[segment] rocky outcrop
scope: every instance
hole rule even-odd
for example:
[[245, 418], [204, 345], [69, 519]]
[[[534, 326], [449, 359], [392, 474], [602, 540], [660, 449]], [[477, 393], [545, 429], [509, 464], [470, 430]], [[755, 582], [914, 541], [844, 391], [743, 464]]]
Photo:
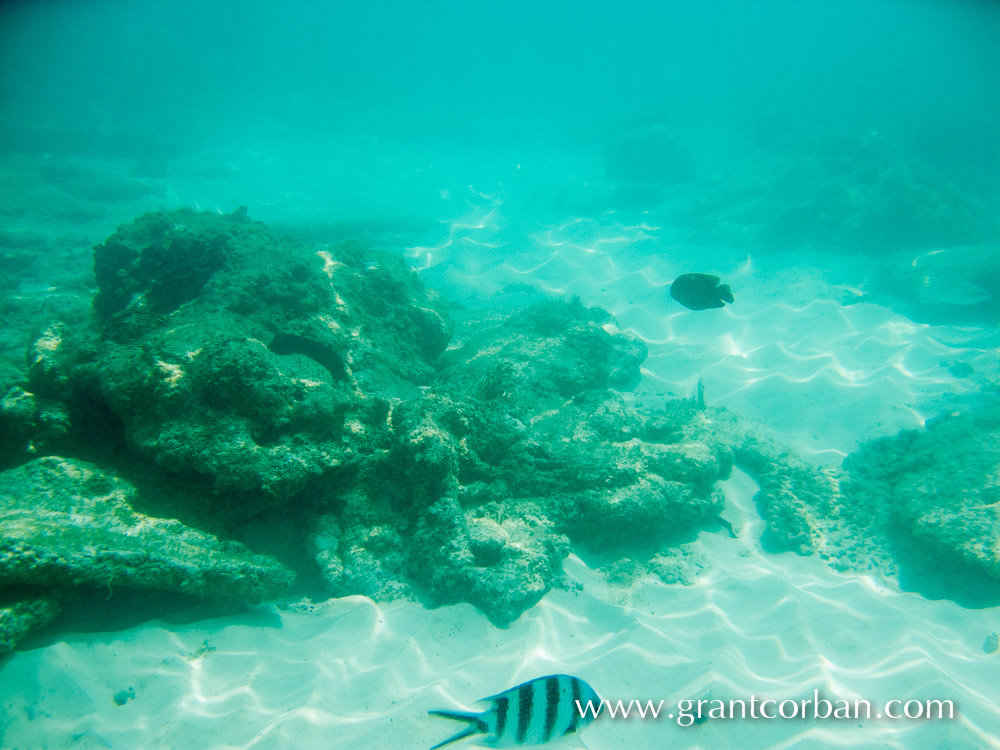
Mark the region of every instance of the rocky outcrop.
[[543, 302], [475, 332], [459, 347], [452, 348], [442, 356], [439, 383], [450, 391], [470, 395], [487, 402], [503, 404], [507, 409], [536, 411], [547, 406], [554, 406], [587, 391], [613, 389], [628, 390], [637, 384], [640, 376], [639, 367], [647, 355], [645, 343], [619, 332], [613, 318], [603, 310], [585, 307], [577, 300]]
[[914, 585], [921, 586], [921, 578], [935, 577], [941, 585], [935, 594], [980, 602], [1000, 602], [1000, 404], [994, 403], [969, 413], [948, 415], [929, 421], [923, 431], [903, 431], [894, 437], [873, 441], [846, 459], [845, 466], [851, 477], [849, 493], [856, 504], [882, 508], [884, 528], [905, 574], [911, 574]]
[[723, 502], [713, 485], [731, 470], [732, 453], [715, 439], [697, 440], [684, 432], [690, 415], [679, 409], [671, 415], [646, 415], [627, 407], [610, 385], [625, 386], [636, 381], [645, 346], [619, 332], [608, 314], [574, 303], [550, 302], [478, 329], [462, 344], [441, 357], [441, 371], [426, 395], [396, 405], [390, 416], [389, 446], [370, 456], [337, 510], [319, 522], [314, 542], [318, 562], [335, 590], [426, 596], [436, 603], [473, 602], [499, 624], [509, 623], [559, 581], [562, 561], [572, 544], [614, 555], [629, 551], [648, 556], [690, 537], [719, 513]]
[[41, 399], [19, 386], [13, 386], [0, 400], [0, 469], [7, 468], [7, 464], [15, 464], [36, 456], [56, 452], [68, 443], [71, 419], [64, 405], [56, 399]]
[[65, 587], [90, 586], [112, 591], [115, 587], [175, 591], [218, 601], [231, 600], [261, 602], [287, 591], [295, 576], [271, 558], [253, 553], [238, 543], [225, 542], [173, 520], [150, 517], [132, 510], [135, 489], [122, 479], [85, 462], [48, 456], [3, 473], [0, 500], [0, 587], [25, 586], [50, 587], [54, 590]]
[[213, 601], [263, 602], [289, 592], [295, 575], [271, 557], [254, 553], [239, 543], [222, 541], [207, 533], [186, 526], [175, 520], [152, 517], [133, 510], [136, 488], [113, 474], [83, 461], [47, 456], [0, 474], [0, 651], [9, 650], [32, 631], [49, 623], [59, 611], [59, 602], [64, 596], [92, 589], [105, 599], [124, 589], [182, 593]]
[[32, 597], [20, 599], [15, 597], [5, 597], [6, 601], [0, 603], [0, 655], [13, 650], [17, 644], [32, 632], [40, 629], [51, 622], [59, 612], [59, 605], [55, 600], [47, 597]]
[[[260, 601], [288, 590], [291, 575], [274, 561], [194, 528], [241, 532], [277, 517], [293, 519], [285, 545], [291, 559], [307, 548], [331, 594], [474, 603], [499, 625], [508, 624], [560, 582], [562, 560], [573, 546], [629, 563], [619, 569], [656, 574], [665, 580], [692, 581], [705, 562], [677, 552], [703, 529], [715, 526], [724, 501], [716, 485], [738, 464], [758, 478], [767, 549], [819, 554], [840, 568], [887, 569], [886, 508], [866, 500], [852, 474], [810, 466], [773, 441], [760, 438], [727, 412], [678, 399], [654, 410], [627, 405], [620, 392], [637, 384], [646, 346], [620, 331], [611, 315], [575, 301], [547, 301], [500, 320], [482, 321], [449, 346], [451, 328], [439, 304], [401, 260], [352, 244], [317, 247], [279, 237], [238, 211], [228, 216], [179, 211], [144, 215], [94, 249], [98, 288], [92, 327], [50, 323], [28, 349], [28, 377], [0, 402], [0, 423], [10, 427], [0, 451], [10, 464], [66, 449], [73, 456], [106, 445], [102, 466], [120, 465], [150, 483], [140, 494], [111, 471], [49, 455], [5, 474], [21, 490], [5, 499], [2, 585], [164, 588], [214, 598]], [[183, 516], [186, 525], [156, 516]]]
[[843, 468], [815, 468], [802, 461], [777, 444], [743, 430], [734, 420], [726, 430], [735, 453], [736, 461], [754, 474], [761, 488], [756, 501], [767, 526], [762, 542], [768, 550], [822, 555], [834, 568], [899, 576], [901, 585], [935, 597], [952, 598], [974, 607], [1000, 603], [1000, 452], [1000, 407], [995, 402], [969, 412], [946, 415], [928, 422], [923, 430], [907, 430], [866, 444], [845, 459]]
[[809, 158], [805, 158], [760, 191], [767, 202], [759, 207], [772, 209], [766, 225], [759, 233], [759, 242], [771, 247], [795, 247], [817, 243], [851, 252], [872, 251], [875, 255], [896, 250], [955, 246], [976, 243], [997, 236], [998, 224], [985, 205], [965, 194], [941, 174], [906, 154], [902, 148], [876, 133], [861, 138], [844, 138]]
[[79, 334], [54, 325], [35, 343], [28, 380], [31, 392], [99, 404], [119, 421], [126, 440], [139, 454], [172, 471], [193, 471], [208, 477], [219, 492], [248, 492], [246, 501], [264, 505], [285, 502], [312, 482], [338, 473], [358, 455], [368, 453], [382, 440], [390, 400], [411, 396], [434, 375], [429, 361], [443, 349], [450, 335], [447, 323], [411, 271], [399, 260], [350, 244], [328, 251], [278, 237], [241, 211], [225, 216], [182, 210], [147, 215], [122, 228], [95, 249], [99, 332]]
[[892, 575], [895, 571], [895, 564], [884, 531], [884, 509], [881, 504], [870, 503], [853, 492], [851, 475], [838, 467], [820, 467], [807, 463], [786, 446], [749, 428], [735, 415], [724, 409], [699, 409], [687, 402], [678, 402], [668, 408], [667, 412], [680, 410], [684, 415], [679, 421], [685, 433], [695, 440], [712, 441], [731, 450], [733, 463], [751, 475], [760, 486], [754, 502], [766, 526], [760, 542], [765, 550], [771, 552], [794, 552], [801, 555], [817, 554], [836, 569]]

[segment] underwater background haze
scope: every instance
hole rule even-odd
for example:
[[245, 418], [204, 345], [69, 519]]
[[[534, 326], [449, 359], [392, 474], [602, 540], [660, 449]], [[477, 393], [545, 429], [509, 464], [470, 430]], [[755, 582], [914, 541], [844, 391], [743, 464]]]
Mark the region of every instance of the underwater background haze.
[[[463, 745], [492, 737], [591, 748], [1000, 748], [1000, 457], [1000, 3], [968, 0], [626, 2], [202, 2], [14, 0], [0, 4], [0, 738], [3, 748], [433, 747], [459, 729]], [[579, 691], [612, 701], [664, 700], [661, 718], [576, 720], [566, 702]], [[739, 718], [732, 708], [754, 697], [802, 711], [793, 718]], [[844, 712], [824, 719], [801, 702], [822, 697]]]

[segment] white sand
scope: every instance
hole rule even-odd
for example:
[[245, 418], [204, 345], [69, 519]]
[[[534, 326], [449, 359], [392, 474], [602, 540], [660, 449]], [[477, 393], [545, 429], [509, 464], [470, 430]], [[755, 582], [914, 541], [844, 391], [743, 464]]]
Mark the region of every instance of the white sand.
[[[608, 699], [666, 699], [668, 712], [683, 698], [805, 698], [817, 687], [830, 700], [866, 698], [877, 711], [888, 699], [951, 699], [958, 709], [953, 721], [716, 720], [684, 729], [669, 719], [613, 720], [604, 717], [558, 746], [598, 748], [921, 748], [954, 747], [1000, 748], [1000, 711], [996, 706], [998, 654], [988, 655], [980, 647], [987, 633], [1000, 628], [997, 610], [974, 611], [889, 590], [867, 578], [834, 574], [817, 560], [788, 555], [762, 556], [754, 542], [761, 524], [751, 505], [753, 482], [740, 472], [724, 485], [740, 540], [721, 533], [703, 533], [698, 543], [713, 561], [713, 569], [695, 586], [687, 587], [648, 581], [630, 590], [609, 590], [577, 556], [566, 564], [570, 579], [582, 583], [582, 592], [554, 591], [507, 630], [497, 629], [466, 604], [429, 611], [409, 602], [380, 606], [360, 597], [329, 601], [311, 611], [261, 611], [258, 617], [230, 617], [180, 627], [151, 623], [128, 631], [74, 636], [54, 645], [14, 654], [1, 673], [4, 749], [65, 748], [427, 748], [457, 730], [450, 721], [426, 715], [428, 708], [476, 707], [474, 700], [544, 673], [564, 672], [580, 675]], [[132, 686], [136, 697], [118, 706], [113, 695]]]

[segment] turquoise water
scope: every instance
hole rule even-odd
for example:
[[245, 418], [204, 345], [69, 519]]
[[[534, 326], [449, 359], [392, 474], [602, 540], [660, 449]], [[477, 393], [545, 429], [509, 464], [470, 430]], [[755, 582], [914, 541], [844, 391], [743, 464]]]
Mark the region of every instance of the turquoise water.
[[[607, 699], [783, 699], [952, 700], [956, 717], [671, 721], [602, 719], [561, 741], [568, 747], [1000, 747], [995, 673], [1000, 622], [1000, 409], [1000, 6], [986, 2], [545, 3], [534, 4], [50, 2], [0, 5], [0, 529], [0, 642], [14, 649], [0, 660], [2, 747], [430, 747], [459, 729], [427, 710], [483, 710], [476, 700], [547, 674], [576, 674]], [[733, 290], [733, 303], [697, 311], [670, 296], [675, 279], [685, 273], [713, 274]]]

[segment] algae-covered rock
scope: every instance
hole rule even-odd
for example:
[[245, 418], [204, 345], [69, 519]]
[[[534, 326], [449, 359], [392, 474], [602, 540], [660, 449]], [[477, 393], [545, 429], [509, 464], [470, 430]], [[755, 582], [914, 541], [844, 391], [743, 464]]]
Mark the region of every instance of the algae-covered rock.
[[648, 354], [644, 343], [619, 331], [613, 318], [603, 310], [585, 307], [577, 299], [569, 303], [554, 301], [539, 303], [497, 325], [480, 328], [462, 346], [448, 351], [442, 358], [443, 371], [439, 378], [448, 388], [485, 401], [497, 401], [510, 410], [526, 409], [537, 412], [543, 406], [554, 406], [585, 391], [634, 388], [639, 379], [639, 366]]
[[499, 625], [506, 625], [539, 600], [555, 583], [568, 548], [565, 536], [557, 531], [541, 506], [514, 497], [502, 478], [511, 470], [498, 453], [479, 452], [490, 435], [501, 434], [510, 443], [515, 427], [478, 411], [473, 404], [431, 395], [399, 406], [393, 412], [393, 441], [390, 450], [371, 456], [360, 468], [355, 486], [341, 497], [337, 514], [322, 517], [312, 538], [318, 564], [333, 593], [363, 593], [379, 599], [420, 597], [435, 604], [472, 602]]
[[1000, 406], [993, 404], [970, 413], [949, 415], [928, 422], [924, 431], [904, 431], [895, 437], [872, 441], [847, 458], [845, 465], [851, 476], [850, 490], [858, 502], [884, 506], [886, 532], [903, 562], [949, 580], [954, 591], [961, 581], [968, 581], [982, 590], [1000, 594], [1000, 421]]
[[278, 236], [240, 211], [227, 215], [181, 211], [148, 214], [123, 227], [95, 249], [97, 332], [79, 332], [53, 326], [34, 343], [29, 385], [41, 395], [71, 394], [70, 398], [99, 404], [119, 421], [126, 441], [141, 455], [171, 470], [206, 475], [218, 492], [243, 492], [245, 504], [283, 503], [315, 481], [334, 475], [383, 441], [390, 400], [413, 396], [433, 375], [432, 361], [446, 345], [450, 328], [416, 277], [400, 259], [350, 244], [323, 249]]
[[55, 600], [45, 597], [34, 597], [20, 600], [0, 602], [0, 655], [13, 650], [22, 639], [30, 633], [45, 626], [55, 618], [60, 609], [58, 604]]
[[710, 568], [710, 563], [706, 555], [688, 543], [674, 548], [667, 549], [644, 561], [628, 557], [620, 557], [600, 569], [606, 581], [613, 586], [629, 588], [641, 583], [651, 575], [668, 584], [693, 585], [704, 572]]
[[726, 428], [737, 462], [753, 473], [761, 487], [756, 500], [767, 527], [762, 540], [768, 551], [793, 551], [803, 554], [819, 553], [833, 568], [898, 575], [902, 584], [934, 596], [951, 598], [977, 606], [1000, 602], [1000, 440], [1000, 406], [993, 404], [968, 413], [948, 415], [928, 422], [924, 430], [904, 430], [896, 436], [871, 441], [846, 458], [842, 468], [810, 466], [778, 444], [747, 431], [732, 420]]
[[436, 605], [470, 601], [500, 626], [506, 626], [543, 597], [560, 574], [561, 564], [569, 549], [566, 537], [555, 532], [540, 508], [529, 503], [496, 503], [465, 509], [452, 496], [444, 496], [407, 522], [397, 517], [394, 523], [377, 523], [368, 527], [349, 516], [340, 521], [328, 515], [318, 521], [313, 540], [316, 560], [334, 595], [363, 593], [378, 600], [423, 598]]
[[[758, 469], [762, 505], [777, 546], [826, 552], [824, 513], [834, 506], [836, 485], [772, 445], [767, 447], [722, 412], [679, 401], [654, 411], [627, 406], [619, 393], [637, 384], [646, 345], [620, 331], [611, 315], [577, 301], [547, 301], [500, 320], [486, 320], [448, 348], [451, 330], [435, 299], [400, 259], [350, 243], [318, 247], [278, 236], [240, 211], [227, 216], [185, 210], [146, 214], [95, 247], [96, 314], [91, 327], [51, 323], [30, 346], [28, 380], [8, 394], [0, 414], [14, 428], [13, 460], [88, 441], [115, 447], [114, 460], [149, 477], [150, 487], [184, 485], [183, 517], [228, 531], [277, 505], [293, 514], [307, 545], [331, 594], [474, 603], [499, 625], [508, 624], [560, 582], [562, 561], [573, 544], [611, 558], [626, 557], [666, 578], [681, 576], [672, 552], [716, 521], [724, 501], [716, 485], [741, 458]], [[291, 575], [272, 560], [172, 521], [140, 515], [131, 508], [132, 486], [92, 465], [50, 457], [8, 472], [9, 485], [27, 488], [4, 496], [2, 579], [6, 584], [159, 588], [256, 601], [285, 590]], [[44, 414], [64, 416], [59, 440], [44, 440]], [[172, 503], [143, 490], [144, 511]]]
[[749, 428], [727, 409], [699, 409], [689, 402], [677, 402], [667, 407], [683, 425], [684, 432], [695, 439], [717, 442], [731, 449], [734, 463], [752, 476], [760, 486], [754, 502], [766, 526], [761, 541], [765, 550], [771, 552], [794, 552], [801, 555], [817, 554], [835, 569], [892, 574], [896, 569], [884, 535], [881, 506], [863, 501], [848, 490], [850, 479], [846, 472], [836, 467], [822, 467], [809, 464], [787, 447]]
[[130, 505], [136, 490], [123, 480], [88, 463], [49, 456], [3, 473], [0, 494], [0, 587], [23, 585], [57, 587], [92, 586], [113, 591], [115, 587], [176, 591], [215, 600], [263, 601], [287, 591], [295, 576], [272, 558], [253, 553], [238, 543], [223, 541], [173, 520], [155, 518], [135, 512]]
[[709, 560], [704, 554], [694, 549], [689, 545], [682, 546], [654, 556], [650, 562], [650, 568], [664, 583], [690, 585], [697, 581], [701, 574], [710, 567]]
[[29, 453], [31, 440], [34, 429], [37, 406], [34, 396], [18, 386], [14, 386], [5, 393], [0, 403], [0, 467], [13, 463]]
[[728, 475], [732, 456], [720, 444], [687, 440], [681, 428], [658, 415], [645, 415], [628, 407], [611, 388], [624, 389], [635, 383], [646, 352], [643, 343], [621, 333], [608, 314], [573, 303], [544, 302], [493, 326], [479, 330], [461, 346], [448, 351], [438, 381], [441, 389], [454, 395], [451, 403], [435, 406], [427, 399], [421, 407], [425, 419], [431, 413], [454, 457], [457, 484], [463, 488], [480, 481], [503, 488], [501, 493], [536, 501], [556, 523], [557, 528], [575, 540], [598, 547], [634, 544], [638, 528], [646, 540], [687, 533], [719, 511], [720, 503], [711, 490], [715, 481]]
[[559, 412], [542, 414], [532, 422], [532, 450], [520, 464], [535, 468], [535, 476], [514, 474], [508, 481], [515, 487], [526, 485], [533, 492], [547, 498], [547, 508], [571, 537], [595, 548], [609, 551], [650, 546], [688, 536], [721, 511], [722, 499], [714, 490], [715, 482], [728, 476], [733, 458], [726, 447], [712, 440], [691, 440], [682, 432], [663, 431], [661, 418], [627, 408], [619, 395], [591, 391], [568, 402]]
[[151, 213], [120, 229], [95, 249], [97, 327], [91, 332], [53, 324], [31, 345], [28, 390], [38, 398], [98, 406], [137, 456], [184, 477], [207, 476], [219, 503], [252, 514], [264, 506], [310, 496], [320, 507], [311, 545], [331, 591], [387, 598], [422, 595], [438, 602], [471, 600], [500, 622], [508, 622], [541, 597], [557, 579], [569, 536], [586, 545], [632, 544], [636, 525], [645, 525], [653, 538], [689, 533], [718, 509], [710, 485], [728, 469], [711, 448], [659, 438], [643, 441], [640, 425], [616, 402], [609, 389], [631, 387], [638, 379], [645, 345], [619, 332], [609, 314], [574, 303], [546, 302], [478, 331], [442, 357], [451, 333], [435, 302], [401, 260], [351, 243], [321, 248], [279, 237], [238, 211], [228, 216], [186, 211]]
[[402, 590], [441, 603], [467, 601], [476, 604], [496, 622], [505, 625], [541, 598], [560, 578], [561, 562], [573, 544], [614, 554], [630, 551], [647, 557], [693, 535], [720, 512], [722, 501], [714, 483], [729, 474], [732, 454], [720, 441], [687, 435], [682, 415], [644, 414], [627, 407], [609, 385], [625, 386], [635, 378], [645, 352], [643, 345], [618, 332], [607, 314], [575, 303], [549, 302], [481, 328], [442, 358], [443, 367], [427, 393], [392, 407], [387, 449], [370, 455], [357, 474], [355, 487], [342, 495], [335, 521], [326, 520], [317, 527], [314, 544], [321, 569], [337, 590], [358, 590], [377, 596]]
[[13, 386], [0, 400], [0, 470], [36, 455], [51, 452], [67, 441], [70, 430], [70, 417], [64, 405], [55, 399], [40, 399], [18, 386]]
[[359, 523], [349, 524], [346, 533], [335, 515], [324, 515], [317, 519], [312, 539], [313, 552], [317, 563], [331, 593], [335, 595], [364, 594], [378, 600], [415, 599], [412, 588], [406, 581], [406, 548], [401, 534], [391, 524], [379, 523], [369, 526]]
[[499, 625], [507, 625], [543, 597], [560, 573], [562, 560], [568, 552], [566, 538], [552, 530], [552, 524], [537, 506], [525, 504], [464, 510], [454, 498], [444, 497], [428, 509], [416, 526], [412, 549], [413, 555], [411, 573], [439, 604], [467, 601], [477, 606]]

